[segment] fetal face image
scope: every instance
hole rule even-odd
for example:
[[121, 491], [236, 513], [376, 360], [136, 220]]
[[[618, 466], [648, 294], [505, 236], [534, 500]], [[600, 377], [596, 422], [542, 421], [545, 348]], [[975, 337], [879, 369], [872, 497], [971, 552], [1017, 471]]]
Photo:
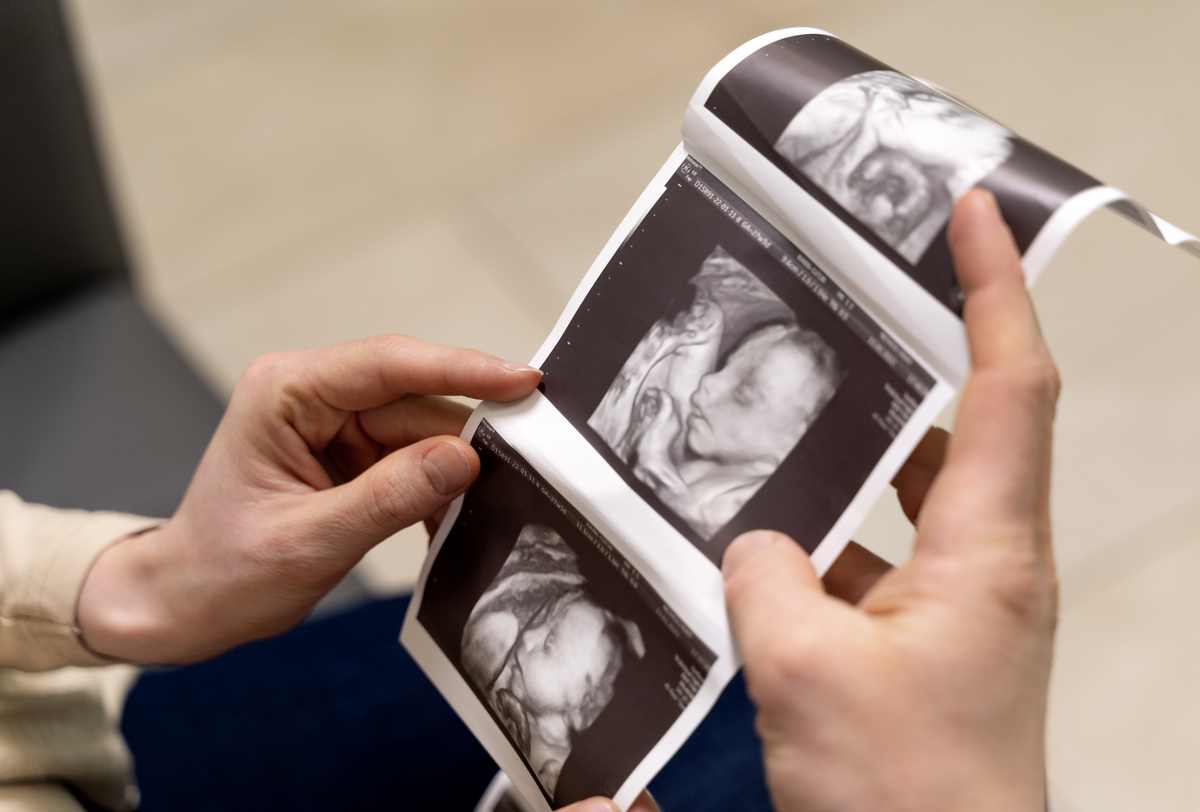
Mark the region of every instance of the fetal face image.
[[819, 335], [799, 325], [792, 310], [743, 265], [717, 245], [690, 282], [695, 294], [689, 309], [657, 320], [637, 345], [589, 419], [588, 424], [654, 493], [705, 540], [734, 517], [787, 457], [835, 393], [841, 378], [835, 353]]
[[589, 583], [581, 573], [578, 558], [557, 532], [545, 526], [527, 523], [521, 531], [512, 552], [472, 610], [462, 633], [461, 665], [504, 726], [514, 744], [523, 753], [549, 796], [553, 796], [558, 779], [576, 737], [589, 728], [613, 698], [615, 682], [628, 658], [642, 658], [646, 651], [639, 625], [615, 615], [593, 599]]
[[773, 146], [781, 155], [909, 262], [916, 265], [947, 221], [956, 200], [1006, 160], [1012, 151], [1010, 132], [913, 79], [891, 71], [877, 70], [856, 75], [831, 84], [800, 109]]

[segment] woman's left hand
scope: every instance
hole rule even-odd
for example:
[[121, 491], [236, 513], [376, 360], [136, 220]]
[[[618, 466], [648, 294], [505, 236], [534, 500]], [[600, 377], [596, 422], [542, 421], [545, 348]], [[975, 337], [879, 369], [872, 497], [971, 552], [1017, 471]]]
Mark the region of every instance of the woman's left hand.
[[401, 336], [385, 336], [316, 350], [261, 357], [242, 377], [177, 513], [163, 528], [117, 543], [99, 556], [84, 582], [76, 612], [84, 641], [96, 652], [116, 658], [147, 662], [180, 663], [208, 658], [247, 641], [278, 634], [298, 623], [370, 548], [406, 526], [437, 513], [476, 479], [480, 463], [472, 446], [458, 437], [467, 411], [460, 406], [428, 395], [456, 395], [507, 402], [530, 394], [540, 379], [539, 371], [480, 352], [430, 344]]

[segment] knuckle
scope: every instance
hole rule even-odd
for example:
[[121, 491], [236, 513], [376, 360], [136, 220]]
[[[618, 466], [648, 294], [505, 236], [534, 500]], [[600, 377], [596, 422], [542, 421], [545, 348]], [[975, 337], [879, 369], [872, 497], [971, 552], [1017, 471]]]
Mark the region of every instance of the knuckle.
[[1056, 366], [1049, 357], [1043, 357], [1012, 365], [994, 371], [996, 382], [1004, 389], [1030, 402], [1052, 406], [1057, 402], [1061, 388], [1061, 379]]
[[1049, 397], [1051, 405], [1056, 406], [1061, 395], [1062, 389], [1062, 382], [1057, 370], [1057, 368], [1055, 368]]
[[408, 393], [403, 382], [406, 378], [405, 373], [416, 371], [423, 365], [421, 348], [425, 346], [425, 342], [404, 334], [391, 333], [378, 335], [366, 340], [367, 351], [373, 360], [382, 388], [399, 398]]
[[1025, 373], [1025, 381], [1027, 389], [1040, 399], [1047, 402], [1052, 403], [1056, 401], [1061, 387], [1061, 380], [1057, 368], [1051, 359], [1044, 357], [1030, 363]]
[[1057, 623], [1058, 582], [1052, 564], [1048, 565], [1045, 556], [1032, 544], [1010, 548], [1002, 565], [994, 568], [992, 579], [992, 590], [999, 604], [1011, 615], [1027, 623], [1036, 624], [1048, 621], [1052, 626]]
[[415, 346], [421, 343], [419, 340], [404, 334], [390, 333], [375, 336], [366, 340], [375, 351], [385, 356], [403, 356], [409, 354]]
[[1052, 634], [1058, 626], [1059, 608], [1059, 583], [1056, 572], [1052, 571], [1045, 579], [1042, 591], [1042, 599], [1046, 605], [1045, 620]]
[[271, 387], [276, 385], [281, 378], [285, 377], [289, 368], [297, 355], [299, 351], [279, 351], [260, 356], [250, 363], [235, 386], [235, 391], [264, 387]]
[[1059, 371], [1052, 359], [1047, 356], [1037, 364], [1039, 380], [1038, 390], [1045, 400], [1052, 404], [1056, 403], [1061, 392], [1062, 383]]
[[367, 513], [373, 524], [385, 529], [395, 528], [400, 523], [407, 524], [422, 518], [432, 509], [427, 503], [431, 500], [425, 497], [434, 495], [432, 488], [420, 472], [416, 471], [407, 476], [376, 476], [370, 489], [370, 497], [367, 504]]
[[298, 351], [281, 351], [262, 355], [251, 362], [236, 383], [230, 397], [230, 404], [260, 404], [249, 408], [260, 408], [264, 398], [270, 397], [283, 387]]
[[285, 363], [296, 354], [296, 351], [278, 351], [258, 356], [247, 368], [243, 377], [248, 378], [256, 378], [268, 374], [277, 369], [281, 364]]

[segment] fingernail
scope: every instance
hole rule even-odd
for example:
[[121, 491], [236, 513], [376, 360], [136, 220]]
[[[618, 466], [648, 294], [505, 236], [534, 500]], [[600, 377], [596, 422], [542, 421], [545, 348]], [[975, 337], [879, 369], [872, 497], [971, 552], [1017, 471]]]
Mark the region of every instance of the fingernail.
[[994, 195], [990, 190], [980, 187], [976, 187], [969, 191], [972, 196], [979, 199], [986, 206], [994, 212], [999, 213], [999, 208], [998, 203]]
[[747, 532], [736, 538], [725, 551], [722, 563], [722, 572], [724, 579], [728, 580], [747, 558], [755, 552], [771, 545], [776, 541], [779, 535], [771, 531], [760, 531]]
[[439, 495], [448, 496], [455, 494], [467, 487], [471, 477], [471, 467], [466, 457], [456, 443], [444, 442], [427, 453], [422, 462], [422, 468], [431, 485]]
[[522, 364], [500, 360], [499, 363], [502, 367], [510, 371], [517, 372], [536, 372], [540, 375], [541, 371], [534, 367], [524, 364]]

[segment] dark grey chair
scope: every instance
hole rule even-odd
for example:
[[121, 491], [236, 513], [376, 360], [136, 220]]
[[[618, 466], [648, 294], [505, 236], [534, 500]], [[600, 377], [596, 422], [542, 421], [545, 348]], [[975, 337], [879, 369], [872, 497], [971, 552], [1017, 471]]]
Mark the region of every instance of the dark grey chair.
[[[10, 489], [26, 500], [60, 507], [115, 510], [165, 517], [174, 513], [224, 409], [220, 400], [205, 386], [139, 304], [91, 128], [86, 100], [59, 0], [0, 0], [0, 488]], [[370, 598], [353, 572], [314, 609], [314, 616], [335, 613]]]
[[92, 134], [85, 95], [75, 64], [63, 14], [56, 0], [16, 0], [0, 3], [0, 488], [11, 488], [24, 499], [64, 507], [119, 510], [166, 516], [174, 510], [223, 411], [220, 400], [201, 382], [137, 302], [126, 255]]

